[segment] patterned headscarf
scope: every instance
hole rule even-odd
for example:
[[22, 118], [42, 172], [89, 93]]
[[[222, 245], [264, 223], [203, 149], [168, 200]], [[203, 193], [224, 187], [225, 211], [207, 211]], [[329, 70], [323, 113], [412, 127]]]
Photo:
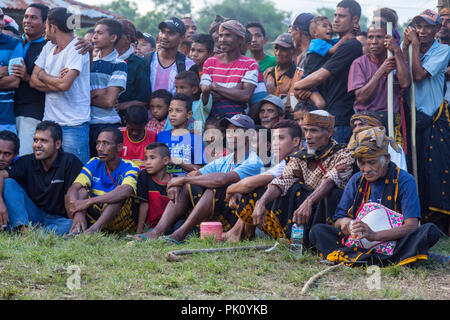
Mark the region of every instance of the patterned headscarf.
[[377, 114], [369, 111], [362, 111], [360, 112], [355, 114], [351, 117], [350, 121], [350, 125], [352, 129], [353, 130], [355, 126], [354, 123], [357, 119], [363, 122], [366, 126], [375, 127], [379, 127], [383, 126], [383, 125]]
[[241, 37], [244, 39], [245, 39], [246, 31], [245, 27], [238, 21], [236, 20], [228, 20], [228, 21], [221, 23], [221, 25], [220, 26], [230, 31], [239, 37]]
[[335, 121], [335, 117], [327, 112], [322, 110], [317, 110], [305, 114], [304, 117], [303, 121], [303, 125], [317, 126], [322, 128], [329, 129], [333, 129], [334, 127]]
[[384, 127], [364, 127], [359, 130], [352, 135], [348, 144], [347, 149], [350, 153], [352, 157], [356, 159], [361, 158], [375, 158], [388, 153], [388, 149], [389, 143], [397, 152], [401, 152], [397, 144], [394, 139], [386, 135]]

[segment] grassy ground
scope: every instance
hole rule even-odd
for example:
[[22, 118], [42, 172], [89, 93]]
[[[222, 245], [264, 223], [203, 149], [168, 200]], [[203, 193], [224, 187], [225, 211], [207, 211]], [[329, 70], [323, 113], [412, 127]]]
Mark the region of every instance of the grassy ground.
[[[0, 299], [197, 299], [205, 300], [216, 299], [376, 299], [450, 299], [450, 267], [429, 261], [420, 262], [414, 266], [392, 267], [381, 269], [381, 280], [379, 289], [369, 290], [367, 284], [368, 274], [366, 269], [342, 267], [325, 275], [315, 282], [305, 296], [299, 293], [309, 277], [328, 267], [318, 263], [318, 257], [308, 252], [299, 260], [294, 259], [287, 244], [282, 242], [275, 250], [267, 253], [262, 251], [219, 253], [190, 255], [177, 262], [167, 262], [165, 256], [170, 250], [235, 246], [229, 243], [214, 245], [213, 241], [192, 238], [179, 246], [169, 245], [160, 241], [143, 243], [129, 242], [122, 238], [107, 235], [83, 236], [68, 240], [52, 235], [47, 235], [39, 231], [29, 231], [24, 235], [0, 233]], [[442, 238], [432, 251], [450, 254], [450, 239]], [[237, 245], [273, 245], [273, 240], [258, 239], [244, 242]], [[76, 277], [79, 269], [80, 278], [79, 289], [70, 290], [68, 286], [77, 286]]]

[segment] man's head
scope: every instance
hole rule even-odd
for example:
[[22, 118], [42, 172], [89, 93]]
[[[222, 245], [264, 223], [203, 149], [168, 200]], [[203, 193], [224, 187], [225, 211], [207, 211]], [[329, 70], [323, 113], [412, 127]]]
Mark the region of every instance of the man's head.
[[33, 39], [39, 37], [43, 35], [45, 31], [46, 22], [49, 10], [49, 8], [42, 4], [34, 3], [29, 5], [25, 11], [23, 20], [22, 24], [24, 32], [26, 36]]
[[219, 28], [219, 39], [218, 41], [220, 50], [225, 53], [230, 53], [234, 51], [240, 51], [241, 47], [245, 40], [246, 30], [244, 26], [239, 22], [235, 20], [229, 20], [222, 23]]
[[393, 24], [393, 28], [395, 29], [397, 28], [398, 20], [398, 16], [395, 10], [390, 8], [381, 8], [374, 11], [373, 16], [374, 21], [380, 20], [386, 22], [392, 22]]
[[194, 21], [191, 17], [184, 17], [181, 19], [184, 24], [186, 29], [186, 34], [185, 32], [186, 39], [189, 39], [189, 41], [192, 41], [195, 35], [196, 36], [198, 34], [197, 29], [197, 27]]
[[156, 49], [156, 42], [154, 38], [154, 37], [147, 33], [143, 33], [139, 31], [137, 33], [137, 41], [136, 54], [140, 56], [144, 56], [147, 53], [154, 52]]
[[119, 19], [121, 20], [116, 20], [121, 24], [122, 28], [122, 35], [119, 40], [116, 44], [116, 49], [117, 47], [119, 51], [119, 48], [128, 49], [131, 45], [135, 45], [137, 42], [137, 31], [134, 25], [130, 20], [124, 19]]
[[214, 54], [214, 40], [211, 35], [207, 34], [198, 34], [193, 37], [193, 41], [191, 47], [189, 57], [194, 61], [196, 65], [202, 67], [205, 61]]
[[361, 43], [363, 51], [363, 55], [367, 54], [369, 51], [368, 45], [367, 42], [368, 35], [367, 31], [362, 31], [357, 34], [356, 39]]
[[154, 142], [146, 147], [145, 154], [145, 162], [144, 160], [145, 169], [149, 175], [154, 175], [165, 170], [170, 161], [170, 152], [168, 147], [166, 144], [159, 142]]
[[442, 25], [442, 20], [438, 13], [431, 10], [427, 9], [419, 15], [413, 18], [412, 21], [415, 26], [419, 40], [420, 44], [425, 46], [431, 44], [434, 40]]
[[51, 121], [43, 121], [37, 125], [34, 137], [33, 147], [34, 155], [37, 160], [44, 160], [52, 158], [58, 151], [61, 147], [63, 136], [62, 129], [58, 123]]
[[308, 100], [309, 101], [299, 101], [295, 107], [294, 109], [293, 116], [294, 119], [299, 125], [301, 128], [303, 125], [304, 114], [317, 110], [317, 108], [313, 103]]
[[352, 129], [353, 134], [354, 133], [361, 130], [361, 128], [366, 127], [383, 127], [382, 121], [380, 117], [379, 117], [377, 113], [369, 111], [362, 111], [353, 115], [350, 120], [350, 125]]
[[274, 44], [274, 54], [276, 59], [277, 65], [281, 66], [285, 66], [291, 64], [293, 60], [294, 52], [295, 45], [293, 39], [289, 33], [280, 34], [272, 44]]
[[[224, 118], [219, 122], [220, 127], [226, 130], [226, 145], [227, 149], [236, 151], [239, 150], [246, 150], [250, 147], [250, 143], [254, 133], [255, 125], [254, 121], [249, 116], [241, 114], [237, 114], [230, 118]], [[252, 129], [250, 135], [245, 133]], [[241, 139], [244, 138], [244, 140]]]
[[359, 24], [359, 20], [361, 16], [361, 7], [357, 1], [351, 0], [344, 0], [339, 2], [334, 15], [333, 30], [340, 35], [343, 35], [350, 32]]
[[102, 129], [100, 133], [97, 138], [96, 144], [96, 148], [100, 161], [107, 163], [118, 159], [123, 146], [123, 137], [122, 133], [118, 128], [112, 127], [109, 127]]
[[128, 137], [135, 142], [142, 140], [145, 136], [146, 132], [145, 128], [148, 121], [148, 111], [144, 106], [140, 105], [133, 105], [126, 110], [125, 117], [126, 124]]
[[60, 35], [65, 34], [72, 34], [74, 31], [73, 16], [66, 8], [62, 7], [56, 7], [49, 10], [47, 18], [45, 31], [46, 39], [50, 41], [54, 44], [56, 44], [56, 40]]
[[442, 26], [440, 30], [437, 35], [437, 36], [440, 40], [441, 43], [446, 44], [450, 44], [450, 8], [444, 8], [439, 11], [439, 16], [441, 17], [442, 21]]
[[273, 154], [281, 160], [285, 158], [290, 154], [294, 152], [299, 148], [302, 135], [301, 127], [293, 120], [282, 120], [272, 127], [272, 140], [271, 150]]
[[308, 150], [309, 153], [313, 154], [322, 149], [326, 147], [329, 143], [334, 132], [334, 128], [335, 118], [330, 114], [326, 111], [322, 110], [317, 110], [305, 114], [303, 121], [303, 130]]
[[359, 168], [363, 175], [369, 182], [373, 182], [386, 175], [388, 165], [390, 160], [390, 156], [388, 150], [390, 144], [395, 150], [399, 150], [398, 146], [393, 138], [387, 136], [384, 127], [362, 127], [360, 130], [355, 132], [350, 139], [347, 149], [350, 153], [352, 157], [356, 159]]
[[214, 41], [215, 45], [214, 51], [217, 53], [221, 52], [220, 51], [218, 42], [219, 36], [219, 28], [221, 24], [222, 23], [228, 20], [228, 19], [223, 17], [219, 15], [216, 15], [216, 17], [214, 21], [212, 23], [209, 30], [209, 33], [212, 37]]
[[88, 41], [91, 42], [92, 42], [93, 37], [95, 30], [96, 29], [92, 28], [88, 30], [85, 34], [83, 38]]
[[101, 50], [112, 48], [117, 44], [122, 36], [122, 27], [121, 23], [116, 20], [112, 19], [100, 19], [96, 24], [94, 28], [94, 34], [92, 40], [95, 48]]
[[10, 131], [5, 130], [0, 132], [0, 170], [3, 170], [10, 166], [15, 158], [16, 158], [19, 152], [20, 145], [20, 141], [16, 134]]
[[384, 39], [387, 33], [387, 27], [385, 22], [381, 21], [374, 21], [369, 27], [367, 34], [367, 44], [369, 52], [374, 56], [378, 57], [386, 55], [387, 50], [384, 45]]
[[167, 118], [170, 103], [172, 99], [172, 94], [166, 90], [162, 89], [158, 89], [152, 93], [150, 101], [150, 111], [153, 117], [159, 121], [161, 122], [162, 121]]
[[188, 120], [192, 117], [193, 112], [192, 111], [192, 99], [188, 96], [184, 94], [175, 94], [172, 99], [170, 103], [169, 110], [169, 120], [171, 125], [175, 128], [181, 128], [186, 127], [187, 129], [187, 124]]
[[283, 118], [284, 114], [285, 106], [282, 100], [278, 97], [274, 95], [269, 95], [259, 102], [257, 108], [259, 110], [258, 114], [261, 125], [266, 128], [270, 129]]
[[176, 94], [184, 94], [188, 96], [193, 100], [198, 100], [200, 91], [200, 86], [199, 88], [200, 80], [196, 72], [190, 71], [184, 71], [176, 74], [175, 80]]
[[309, 32], [310, 21], [314, 18], [314, 15], [310, 13], [301, 13], [294, 19], [289, 28], [288, 31], [290, 33], [295, 44], [295, 47], [298, 48], [301, 46], [302, 42], [307, 41], [308, 43], [311, 39], [311, 36]]
[[264, 51], [264, 47], [267, 43], [268, 41], [268, 37], [266, 36], [266, 32], [262, 24], [258, 22], [249, 22], [245, 27], [250, 33], [252, 36], [250, 44], [249, 49], [252, 52], [260, 52]]
[[311, 20], [310, 25], [309, 31], [313, 39], [331, 40], [333, 35], [333, 31], [331, 23], [328, 18], [327, 16], [317, 16]]
[[186, 31], [186, 27], [182, 20], [175, 17], [172, 17], [164, 21], [159, 24], [158, 44], [161, 49], [167, 50], [180, 47], [179, 46], [185, 38]]

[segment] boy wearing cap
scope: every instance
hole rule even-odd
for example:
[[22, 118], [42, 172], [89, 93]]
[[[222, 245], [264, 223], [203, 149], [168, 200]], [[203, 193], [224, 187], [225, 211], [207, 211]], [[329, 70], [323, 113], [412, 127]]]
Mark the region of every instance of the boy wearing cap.
[[445, 74], [450, 56], [450, 47], [439, 43], [435, 37], [441, 26], [442, 20], [438, 14], [431, 10], [426, 10], [412, 19], [414, 27], [410, 26], [404, 31], [403, 54], [407, 57], [409, 44], [412, 46], [412, 72], [415, 88], [415, 93], [417, 124], [417, 146], [419, 189], [421, 200], [422, 216], [437, 224], [442, 231], [448, 234], [450, 233], [450, 221], [449, 217], [450, 207], [450, 185], [447, 181], [450, 164], [448, 157], [450, 150], [449, 142], [450, 138], [450, 121], [445, 114], [449, 114], [448, 104], [444, 97]]
[[261, 125], [268, 129], [272, 129], [274, 125], [276, 125], [280, 120], [284, 118], [284, 114], [285, 106], [282, 100], [278, 97], [274, 95], [269, 95], [257, 104], [258, 113], [259, 121]]
[[161, 89], [168, 90], [171, 94], [175, 94], [176, 90], [175, 85], [175, 76], [180, 72], [189, 70], [197, 72], [197, 68], [194, 62], [179, 51], [179, 47], [185, 37], [186, 27], [183, 21], [175, 17], [172, 17], [159, 24], [158, 43], [160, 50], [154, 52], [146, 55], [145, 56], [150, 66], [150, 74], [151, 92]]
[[292, 84], [292, 80], [294, 76], [296, 69], [295, 63], [293, 62], [294, 50], [294, 43], [291, 35], [287, 33], [283, 33], [277, 37], [273, 44], [275, 45], [274, 52], [276, 60], [276, 66], [269, 68], [264, 72], [264, 76], [266, 83], [267, 92], [282, 98], [286, 97]]
[[137, 33], [137, 41], [138, 41], [136, 49], [136, 54], [141, 57], [144, 57], [145, 54], [154, 52], [156, 49], [156, 42], [154, 38], [154, 37], [147, 33], [143, 33], [139, 31]]
[[[171, 180], [167, 186], [168, 194], [171, 199], [158, 224], [152, 231], [136, 237], [137, 240], [150, 239], [156, 239], [165, 234], [169, 227], [185, 214], [187, 210], [192, 209], [184, 224], [173, 233], [165, 238], [176, 243], [183, 241], [189, 232], [199, 223], [211, 217], [222, 222], [225, 230], [230, 229], [237, 220], [236, 215], [232, 213], [225, 201], [226, 187], [246, 177], [260, 174], [263, 164], [255, 152], [251, 151], [250, 147], [251, 133], [250, 129], [254, 129], [254, 121], [246, 115], [236, 115], [231, 118], [223, 118], [220, 125], [227, 128], [227, 143], [234, 152], [229, 155], [215, 160], [199, 170], [200, 175], [179, 177]], [[221, 144], [221, 139], [216, 139], [215, 143]], [[237, 137], [244, 137], [243, 141]]]

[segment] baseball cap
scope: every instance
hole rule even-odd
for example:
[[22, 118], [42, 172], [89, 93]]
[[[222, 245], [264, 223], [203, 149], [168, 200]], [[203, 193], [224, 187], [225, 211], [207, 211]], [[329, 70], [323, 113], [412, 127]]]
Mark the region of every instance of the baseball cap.
[[184, 35], [186, 33], [186, 29], [185, 25], [182, 20], [176, 17], [172, 17], [162, 22], [158, 25], [158, 27], [160, 30], [164, 28], [168, 28], [172, 31], [180, 33], [182, 35]]
[[285, 105], [282, 100], [282, 99], [275, 95], [271, 94], [270, 94], [260, 101], [258, 102], [257, 109], [260, 109], [263, 104], [268, 102], [274, 105], [279, 108], [284, 112], [285, 110]]
[[309, 35], [309, 26], [311, 21], [314, 17], [314, 15], [310, 13], [301, 13], [295, 18], [291, 24], [293, 26], [298, 28], [304, 32]]
[[437, 24], [441, 25], [442, 24], [442, 20], [438, 13], [435, 12], [435, 11], [428, 9], [424, 11], [419, 15], [414, 17], [412, 21], [414, 22], [412, 23], [416, 23], [417, 19], [420, 18], [424, 19], [426, 22], [432, 25], [436, 25]]
[[294, 48], [295, 46], [292, 38], [290, 34], [288, 33], [282, 33], [284, 34], [280, 34], [272, 44], [277, 45], [279, 45], [285, 48]]
[[230, 123], [238, 127], [246, 129], [253, 129], [255, 128], [255, 124], [253, 120], [253, 119], [246, 115], [240, 114], [236, 114], [238, 115], [235, 115], [231, 118], [225, 118], [220, 121], [219, 125], [224, 128]]
[[143, 33], [139, 31], [137, 33], [137, 38], [140, 39], [144, 39], [151, 44], [153, 48], [156, 46], [156, 42], [153, 36], [147, 33]]

